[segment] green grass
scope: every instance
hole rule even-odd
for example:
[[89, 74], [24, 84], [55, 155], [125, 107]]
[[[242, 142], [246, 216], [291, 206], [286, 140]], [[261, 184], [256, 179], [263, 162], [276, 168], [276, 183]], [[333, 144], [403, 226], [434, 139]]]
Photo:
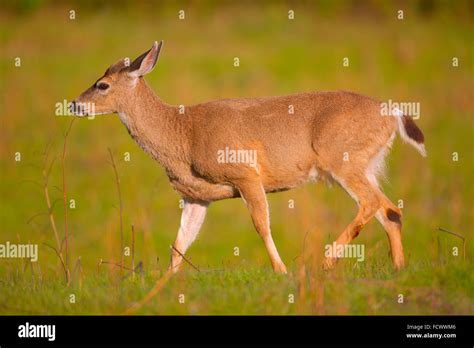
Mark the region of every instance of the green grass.
[[[169, 251], [180, 222], [179, 196], [171, 189], [164, 171], [139, 149], [115, 115], [76, 121], [69, 138], [66, 171], [69, 199], [75, 199], [77, 208], [69, 210], [71, 270], [80, 257], [83, 276], [77, 271], [70, 286], [66, 287], [57, 256], [42, 243], [55, 244], [47, 214], [30, 217], [47, 211], [42, 189], [30, 181], [42, 181], [43, 150], [52, 141], [50, 161], [54, 157], [49, 186], [59, 233], [63, 234], [63, 221], [60, 160], [64, 133], [71, 119], [54, 115], [56, 102], [76, 97], [100, 76], [109, 65], [125, 55], [134, 58], [150, 47], [154, 40], [166, 40], [157, 68], [146, 78], [158, 95], [169, 104], [191, 104], [217, 98], [276, 95], [306, 91], [338, 89], [351, 90], [381, 99], [421, 102], [421, 118], [416, 122], [425, 132], [428, 158], [422, 159], [413, 149], [397, 140], [388, 160], [388, 180], [383, 189], [394, 202], [403, 199], [403, 236], [408, 268], [397, 274], [392, 270], [385, 233], [375, 220], [368, 224], [356, 241], [365, 245], [366, 260], [356, 266], [352, 260], [343, 260], [332, 274], [322, 274], [318, 261], [325, 244], [331, 243], [356, 214], [356, 204], [341, 190], [319, 184], [269, 196], [273, 234], [278, 249], [290, 271], [287, 277], [273, 275], [263, 246], [240, 199], [212, 204], [200, 235], [187, 254], [202, 271], [198, 273], [188, 266], [175, 276], [139, 314], [474, 314], [472, 174], [473, 118], [474, 110], [472, 12], [453, 13], [442, 9], [426, 16], [409, 6], [404, 21], [395, 19], [396, 7], [381, 1], [379, 15], [364, 15], [348, 10], [349, 2], [331, 6], [324, 2], [320, 5], [295, 6], [295, 21], [287, 20], [288, 8], [282, 4], [234, 6], [186, 5], [186, 21], [177, 20], [178, 6], [140, 5], [122, 11], [105, 6], [94, 12], [75, 4], [54, 9], [46, 6], [24, 14], [0, 11], [0, 36], [2, 40], [0, 99], [2, 130], [0, 153], [0, 243], [38, 243], [40, 260], [31, 267], [22, 260], [0, 259], [0, 314], [118, 314], [145, 295], [168, 265]], [[125, 244], [130, 247], [132, 223], [136, 230], [136, 262], [144, 262], [144, 278], [120, 280], [118, 268], [105, 265], [97, 266], [100, 260], [119, 262], [120, 234], [114, 173], [107, 161], [109, 146], [114, 153], [120, 174], [124, 208]], [[466, 257], [452, 255], [453, 246], [462, 250], [460, 239], [437, 231], [440, 226], [466, 237]], [[300, 256], [307, 231], [306, 249], [315, 251], [302, 262]], [[77, 9], [76, 21], [68, 20], [69, 8]], [[450, 66], [453, 55], [460, 59], [460, 67]], [[342, 57], [350, 57], [350, 67], [342, 67]], [[22, 58], [22, 67], [14, 67], [14, 57]], [[240, 57], [240, 68], [233, 67], [233, 57]], [[17, 150], [23, 155], [20, 163], [13, 160]], [[76, 304], [69, 304], [69, 294], [76, 294]], [[130, 163], [123, 160], [124, 152], [132, 154]], [[458, 152], [460, 161], [452, 162], [452, 152]], [[288, 209], [288, 199], [295, 200], [295, 209]], [[185, 304], [179, 304], [179, 294], [185, 294]], [[399, 293], [404, 295], [404, 304], [397, 303]], [[288, 302], [289, 294], [296, 296], [293, 305]], [[241, 255], [233, 256], [235, 246]]]
[[[450, 314], [473, 314], [473, 269], [457, 264], [420, 263], [416, 265], [410, 264], [407, 270], [397, 274], [392, 271], [388, 261], [380, 262], [374, 261], [359, 267], [339, 265], [343, 270], [338, 270], [329, 275], [318, 274], [314, 270], [308, 271], [304, 283], [297, 279], [295, 266], [287, 276], [275, 275], [270, 269], [242, 264], [215, 270], [203, 270], [199, 272], [188, 269], [172, 278], [158, 295], [139, 310], [136, 314], [191, 314], [196, 315], [209, 314], [224, 315], [229, 314], [308, 315], [315, 314], [320, 315], [369, 314], [377, 315]], [[77, 278], [68, 289], [61, 278], [46, 279], [40, 275], [19, 272], [17, 276], [12, 271], [11, 278], [2, 283], [2, 297], [9, 300], [2, 303], [2, 313], [13, 314], [121, 314], [134, 302], [144, 297], [153, 285], [158, 274], [121, 280], [99, 273], [84, 277], [80, 283]], [[70, 302], [70, 295], [75, 295], [75, 303]], [[399, 294], [403, 294], [403, 303], [399, 303]], [[179, 302], [184, 294], [184, 303]], [[302, 283], [306, 290], [301, 292]]]

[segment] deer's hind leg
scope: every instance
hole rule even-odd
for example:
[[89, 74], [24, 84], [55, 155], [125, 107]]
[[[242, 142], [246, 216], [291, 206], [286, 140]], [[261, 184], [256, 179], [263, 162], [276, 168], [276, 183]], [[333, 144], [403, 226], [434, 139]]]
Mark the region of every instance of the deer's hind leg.
[[[336, 239], [336, 248], [341, 245], [343, 246], [349, 243], [358, 236], [363, 227], [370, 221], [381, 207], [381, 202], [380, 197], [377, 191], [369, 181], [365, 175], [352, 173], [341, 177], [337, 176], [333, 174], [333, 177], [348, 193], [358, 204], [359, 208], [356, 216], [352, 222], [346, 227], [340, 236]], [[323, 265], [324, 269], [330, 269], [334, 267], [337, 261], [337, 250], [333, 247], [331, 250], [331, 254], [325, 258]]]
[[374, 176], [371, 180], [377, 189], [381, 203], [381, 207], [375, 215], [376, 218], [384, 228], [387, 234], [389, 240], [391, 257], [395, 268], [398, 270], [404, 267], [405, 263], [404, 258], [404, 254], [401, 235], [401, 230], [402, 224], [401, 219], [402, 215], [401, 210], [388, 199], [378, 187], [378, 184]]
[[401, 235], [401, 225], [402, 227], [401, 218], [402, 214], [399, 208], [395, 206], [392, 202], [382, 194], [384, 198], [382, 200], [382, 206], [376, 214], [377, 220], [381, 223], [385, 230], [389, 239], [391, 256], [394, 267], [398, 270], [404, 267], [405, 263], [404, 258], [404, 254]]

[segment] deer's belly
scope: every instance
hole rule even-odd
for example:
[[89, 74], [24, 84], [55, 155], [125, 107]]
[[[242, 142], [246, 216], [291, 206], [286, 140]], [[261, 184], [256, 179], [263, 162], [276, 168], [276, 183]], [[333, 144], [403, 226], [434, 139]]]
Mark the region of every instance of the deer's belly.
[[317, 165], [313, 165], [308, 168], [302, 169], [296, 169], [289, 171], [285, 171], [278, 173], [265, 173], [262, 181], [266, 192], [275, 192], [286, 191], [303, 185], [312, 182], [316, 182], [320, 180], [325, 178], [325, 174], [318, 170]]
[[230, 185], [218, 184], [213, 184], [201, 179], [195, 178], [185, 180], [173, 179], [170, 181], [173, 188], [184, 197], [196, 200], [210, 202], [230, 198], [234, 198], [239, 196], [239, 192]]

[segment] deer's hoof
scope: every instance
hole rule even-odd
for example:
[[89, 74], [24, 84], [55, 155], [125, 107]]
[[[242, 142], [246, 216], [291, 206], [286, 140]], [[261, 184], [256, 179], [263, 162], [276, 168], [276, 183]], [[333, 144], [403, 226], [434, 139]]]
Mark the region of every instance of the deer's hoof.
[[328, 271], [334, 269], [334, 268], [336, 265], [337, 259], [335, 258], [325, 258], [322, 265], [323, 269], [323, 270]]
[[273, 268], [275, 273], [280, 274], [287, 274], [287, 270], [285, 265], [282, 263], [278, 264], [275, 264]]

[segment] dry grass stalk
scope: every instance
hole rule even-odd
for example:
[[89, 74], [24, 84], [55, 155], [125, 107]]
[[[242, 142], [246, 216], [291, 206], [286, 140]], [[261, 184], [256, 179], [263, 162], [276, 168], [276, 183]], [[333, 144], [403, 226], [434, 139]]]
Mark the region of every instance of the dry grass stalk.
[[[65, 164], [67, 149], [67, 140], [71, 130], [73, 124], [75, 120], [74, 117], [70, 123], [68, 129], [64, 135], [64, 139], [63, 150], [61, 160], [61, 166], [63, 187], [62, 192], [63, 190], [63, 197], [64, 219], [65, 243], [65, 260], [64, 260], [67, 277], [67, 285], [69, 286], [71, 278], [69, 268], [69, 228], [68, 224], [67, 203], [67, 191], [65, 169]], [[61, 247], [59, 250], [61, 251]]]
[[462, 240], [463, 254], [463, 261], [465, 261], [466, 253], [466, 240], [464, 236], [460, 234], [449, 231], [443, 228], [439, 227], [438, 229], [439, 231], [447, 233], [452, 235], [456, 237], [461, 239]]
[[[135, 270], [135, 234], [134, 225], [131, 226], [132, 232], [132, 247], [131, 245], [132, 251], [131, 249], [132, 257], [132, 269]], [[132, 275], [132, 279], [136, 278], [135, 277], [135, 272], [133, 272]]]
[[122, 197], [121, 192], [120, 181], [117, 169], [112, 152], [110, 148], [108, 148], [108, 150], [110, 158], [110, 163], [113, 168], [115, 176], [118, 195], [119, 201], [119, 208], [120, 230], [120, 262], [121, 274], [123, 277], [124, 261], [124, 247], [123, 224], [123, 208]]

